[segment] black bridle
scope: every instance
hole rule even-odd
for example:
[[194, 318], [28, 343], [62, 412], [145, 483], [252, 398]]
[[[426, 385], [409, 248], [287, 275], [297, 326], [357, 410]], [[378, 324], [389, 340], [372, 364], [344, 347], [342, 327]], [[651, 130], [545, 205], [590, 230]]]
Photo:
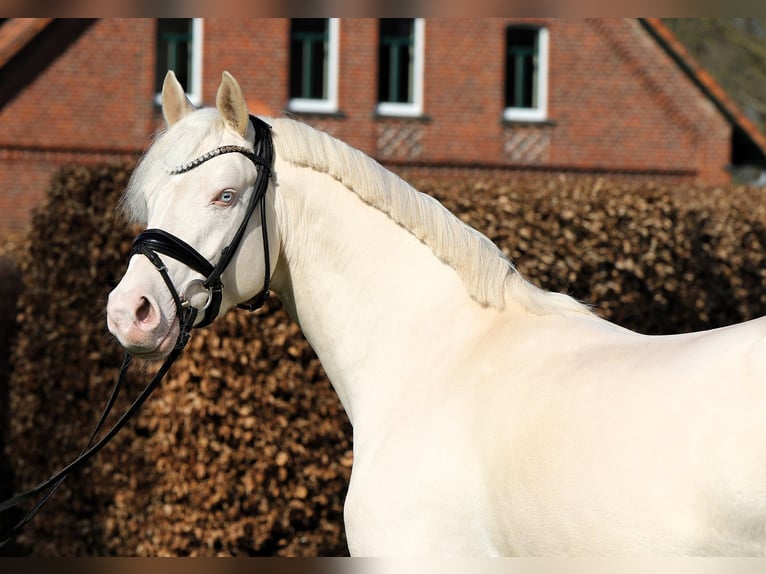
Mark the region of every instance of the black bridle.
[[[184, 319], [182, 323], [189, 323], [194, 327], [208, 326], [218, 315], [222, 299], [223, 286], [221, 277], [239, 246], [254, 211], [260, 205], [261, 213], [265, 266], [264, 284], [262, 290], [251, 300], [238, 306], [252, 311], [262, 306], [268, 296], [270, 277], [270, 260], [266, 219], [265, 201], [273, 158], [273, 148], [268, 125], [251, 115], [251, 121], [256, 133], [254, 151], [238, 146], [229, 145], [220, 147], [170, 171], [171, 175], [185, 173], [218, 156], [230, 153], [242, 154], [253, 162], [258, 173], [245, 215], [230, 244], [223, 249], [216, 264], [212, 264], [195, 249], [178, 237], [159, 229], [148, 229], [140, 233], [134, 241], [131, 255], [141, 254], [147, 257], [161, 274], [173, 298], [177, 309], [179, 320]], [[180, 295], [170, 279], [167, 270], [157, 253], [166, 255], [180, 262], [206, 278], [198, 283], [208, 291], [208, 299], [203, 309], [205, 315], [199, 324], [193, 325], [196, 315], [196, 309]], [[195, 316], [190, 322], [187, 317], [192, 312]]]
[[[180, 327], [176, 344], [153, 378], [126, 411], [98, 441], [94, 441], [106, 420], [120, 391], [124, 376], [133, 358], [126, 352], [119, 374], [103, 412], [78, 457], [51, 477], [26, 491], [0, 503], [0, 513], [10, 510], [28, 499], [42, 494], [32, 509], [6, 532], [0, 535], [0, 547], [4, 546], [27, 523], [34, 517], [69, 475], [81, 468], [121, 430], [159, 384], [188, 343], [192, 329], [209, 325], [217, 316], [220, 310], [223, 288], [221, 277], [231, 261], [239, 246], [254, 212], [260, 205], [265, 271], [264, 286], [254, 298], [237, 306], [252, 311], [262, 307], [268, 297], [271, 275], [265, 200], [273, 163], [273, 145], [269, 125], [253, 115], [249, 117], [255, 131], [254, 149], [230, 145], [219, 147], [187, 163], [170, 170], [171, 175], [184, 173], [220, 155], [239, 152], [255, 164], [257, 175], [244, 217], [230, 243], [223, 249], [217, 262], [212, 264], [190, 245], [174, 235], [159, 229], [146, 229], [135, 238], [129, 258], [137, 254], [145, 255], [159, 272], [174, 300]], [[208, 298], [202, 309], [204, 315], [201, 321], [195, 325], [199, 310], [180, 294], [170, 278], [168, 271], [158, 254], [163, 254], [184, 264], [205, 278], [192, 280], [208, 291]]]

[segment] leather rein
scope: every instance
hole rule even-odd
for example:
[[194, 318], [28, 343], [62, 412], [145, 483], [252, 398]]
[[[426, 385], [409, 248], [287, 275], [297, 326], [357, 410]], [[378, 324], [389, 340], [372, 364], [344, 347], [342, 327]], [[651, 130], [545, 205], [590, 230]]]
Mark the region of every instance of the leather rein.
[[[132, 355], [126, 353], [117, 379], [99, 420], [77, 458], [46, 480], [28, 490], [0, 503], [0, 513], [5, 512], [34, 497], [41, 495], [33, 507], [6, 532], [0, 534], [0, 549], [19, 532], [40, 510], [67, 478], [82, 467], [120, 431], [160, 383], [189, 341], [192, 329], [207, 326], [216, 318], [220, 310], [223, 288], [221, 277], [237, 250], [255, 210], [260, 206], [265, 269], [264, 286], [257, 296], [237, 307], [253, 311], [262, 307], [268, 297], [271, 271], [265, 203], [274, 156], [270, 126], [252, 114], [249, 119], [255, 130], [254, 150], [234, 145], [222, 146], [171, 170], [170, 175], [185, 173], [218, 156], [230, 153], [238, 153], [253, 161], [257, 174], [245, 215], [232, 240], [222, 251], [216, 264], [211, 263], [194, 248], [176, 236], [159, 229], [145, 229], [134, 240], [129, 259], [137, 254], [147, 257], [158, 271], [171, 294], [176, 307], [180, 328], [175, 345], [155, 375], [126, 411], [98, 441], [94, 442], [105, 422], [119, 394], [124, 377], [133, 359]], [[196, 279], [191, 282], [201, 285], [208, 293], [207, 301], [201, 310], [193, 306], [175, 287], [159, 254], [173, 258], [202, 275], [205, 279]], [[194, 325], [200, 311], [205, 312], [202, 321]]]

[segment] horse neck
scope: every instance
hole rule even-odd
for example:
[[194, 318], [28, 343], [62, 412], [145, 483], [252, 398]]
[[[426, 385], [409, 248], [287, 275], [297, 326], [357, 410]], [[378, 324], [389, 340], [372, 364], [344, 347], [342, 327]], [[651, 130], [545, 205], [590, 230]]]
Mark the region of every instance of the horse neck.
[[432, 377], [457, 344], [452, 333], [467, 335], [480, 324], [475, 319], [476, 314], [497, 314], [479, 306], [471, 297], [455, 271], [440, 261], [429, 248], [379, 210], [366, 204], [354, 193], [330, 176], [305, 168], [282, 166], [278, 171], [277, 215], [282, 239], [282, 249], [273, 287], [317, 353], [352, 422], [363, 410], [380, 412], [393, 397], [416, 392], [414, 381], [426, 381], [424, 369]]

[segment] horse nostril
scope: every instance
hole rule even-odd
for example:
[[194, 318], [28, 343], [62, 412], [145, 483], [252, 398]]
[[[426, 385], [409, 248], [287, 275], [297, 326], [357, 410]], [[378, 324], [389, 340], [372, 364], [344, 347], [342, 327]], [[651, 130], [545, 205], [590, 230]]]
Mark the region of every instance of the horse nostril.
[[150, 318], [152, 314], [152, 308], [150, 303], [146, 297], [141, 297], [139, 306], [136, 311], [136, 317], [138, 321], [142, 323], [147, 322]]

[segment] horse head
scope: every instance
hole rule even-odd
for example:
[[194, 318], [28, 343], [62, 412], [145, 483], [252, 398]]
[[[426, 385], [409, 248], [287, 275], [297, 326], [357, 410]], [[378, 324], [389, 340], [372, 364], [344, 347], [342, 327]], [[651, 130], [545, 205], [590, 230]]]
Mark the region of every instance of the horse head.
[[[225, 71], [217, 93], [215, 108], [194, 109], [173, 72], [168, 72], [162, 90], [162, 113], [168, 128], [152, 145], [134, 171], [122, 202], [122, 211], [133, 221], [148, 227], [136, 239], [127, 270], [117, 287], [110, 293], [107, 306], [107, 323], [110, 330], [130, 354], [152, 359], [164, 357], [171, 351], [183, 330], [209, 323], [233, 306], [267, 292], [271, 265], [279, 251], [272, 203], [266, 200], [272, 159], [268, 125], [250, 116], [240, 86], [230, 74]], [[271, 228], [271, 242], [266, 232]]]

